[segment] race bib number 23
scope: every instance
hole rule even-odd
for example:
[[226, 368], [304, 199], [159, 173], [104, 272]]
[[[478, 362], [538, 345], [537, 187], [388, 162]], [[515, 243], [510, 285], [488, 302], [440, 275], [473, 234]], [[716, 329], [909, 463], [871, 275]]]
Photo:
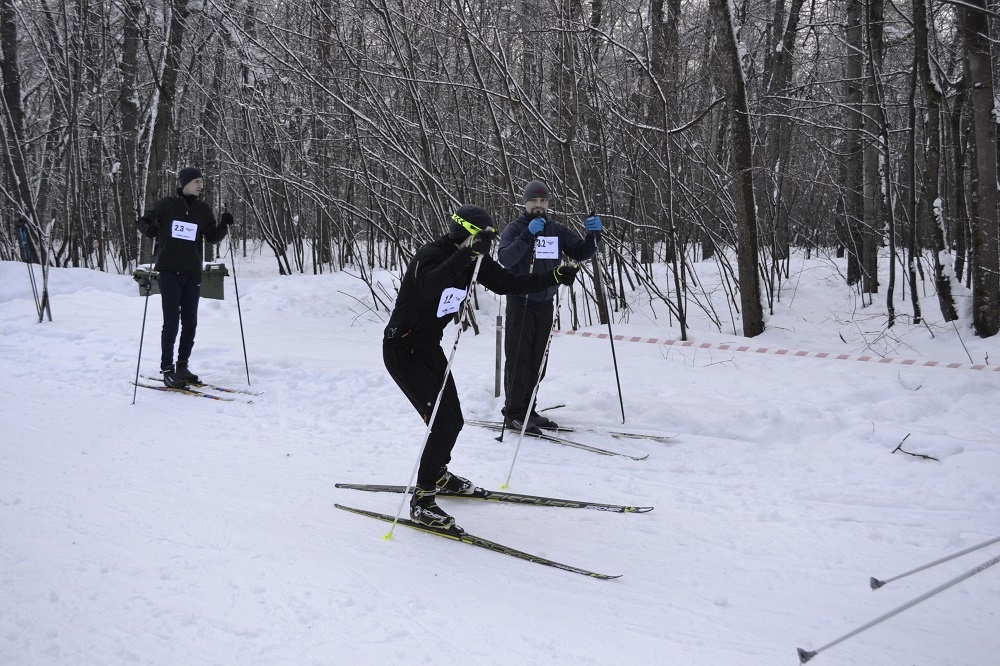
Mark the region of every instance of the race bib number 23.
[[171, 235], [173, 238], [191, 241], [196, 241], [198, 228], [197, 224], [178, 220], [174, 220], [171, 229]]

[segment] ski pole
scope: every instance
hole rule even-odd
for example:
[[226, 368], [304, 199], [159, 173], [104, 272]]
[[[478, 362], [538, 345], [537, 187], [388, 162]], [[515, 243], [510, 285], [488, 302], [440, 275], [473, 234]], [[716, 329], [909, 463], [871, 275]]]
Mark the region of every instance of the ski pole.
[[[612, 316], [610, 302], [607, 313], [607, 324], [609, 340], [611, 347], [612, 356], [620, 405], [622, 419], [622, 423], [625, 424], [626, 420], [622, 393], [620, 381], [620, 376], [618, 367], [614, 342], [614, 335], [612, 330], [611, 321]], [[602, 254], [600, 243], [601, 237], [599, 236], [596, 240], [597, 246], [595, 268], [595, 272], [600, 273], [600, 261]], [[588, 216], [595, 216], [593, 209]]]
[[149, 295], [151, 291], [151, 279], [152, 264], [146, 276], [145, 281], [141, 286], [146, 290], [143, 315], [140, 339], [140, 343], [137, 364], [135, 379], [133, 383], [134, 387], [133, 392], [133, 405], [135, 404], [137, 391], [140, 368], [146, 318], [148, 307]]
[[537, 378], [532, 391], [525, 416], [523, 420], [509, 471], [505, 482], [500, 485], [501, 489], [506, 489], [509, 485], [512, 475], [513, 470], [530, 417], [535, 404], [537, 393], [547, 361], [553, 336], [557, 317], [553, 316], [553, 321], [543, 355]]
[[966, 579], [984, 570], [1000, 561], [1000, 555], [993, 558], [910, 601], [888, 612], [866, 624], [823, 646], [812, 651], [807, 651], [801, 648], [797, 649], [800, 662], [804, 664], [821, 652], [858, 634], [932, 597]]
[[38, 292], [36, 280], [31, 265], [31, 252], [23, 222], [18, 228], [18, 231], [21, 243], [21, 252], [22, 258], [26, 265], [29, 274], [29, 278], [37, 311], [40, 318], [42, 313]]
[[[229, 239], [230, 251], [230, 256], [233, 269], [232, 273], [236, 298], [242, 345], [248, 384], [251, 385], [247, 356], [243, 323], [242, 318], [239, 295], [237, 278], [235, 266], [235, 259], [233, 249], [233, 240], [231, 234]], [[228, 213], [228, 205], [224, 203], [224, 212]]]
[[[515, 351], [513, 363], [511, 367], [516, 368], [518, 363], [521, 351], [521, 346], [525, 324], [525, 320], [528, 307], [528, 302], [527, 295], [525, 295], [517, 341], [517, 346]], [[503, 414], [505, 418], [501, 419], [501, 424], [500, 435], [495, 439], [503, 443], [506, 427], [506, 414]], [[511, 378], [505, 375], [505, 402], [509, 394], [511, 387]], [[527, 274], [532, 274], [535, 261], [535, 257], [533, 253]], [[531, 409], [525, 416], [526, 421]]]
[[[389, 530], [382, 539], [391, 539], [407, 500], [406, 497], [413, 491], [420, 463], [435, 421], [442, 398], [446, 388], [453, 362], [463, 330], [462, 323], [472, 292], [476, 285], [479, 271], [483, 257], [483, 253], [477, 257], [473, 272], [472, 277], [459, 311], [458, 328], [449, 356], [441, 386], [436, 398], [431, 414], [427, 421], [427, 425], [416, 461], [411, 473], [405, 493]], [[492, 227], [488, 227], [488, 231], [493, 231]]]
[[953, 559], [995, 543], [1000, 542], [1000, 537], [996, 537], [981, 543], [957, 552], [893, 577], [882, 581], [871, 576], [870, 581], [871, 590], [875, 590], [887, 584]]

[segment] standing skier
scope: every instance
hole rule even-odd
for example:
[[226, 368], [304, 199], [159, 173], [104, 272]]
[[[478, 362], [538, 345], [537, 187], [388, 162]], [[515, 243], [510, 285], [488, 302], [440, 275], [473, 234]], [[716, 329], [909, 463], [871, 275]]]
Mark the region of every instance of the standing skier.
[[[528, 407], [535, 385], [539, 380], [554, 317], [554, 298], [558, 287], [550, 285], [539, 291], [522, 296], [512, 296], [507, 299], [504, 348], [505, 358], [504, 377], [505, 405], [503, 411], [506, 426], [519, 431], [527, 417], [526, 433], [541, 434], [540, 428], [556, 429], [557, 424], [533, 411], [528, 415]], [[584, 221], [588, 233], [583, 239], [574, 231], [547, 217], [550, 196], [548, 187], [541, 181], [534, 180], [526, 185], [523, 196], [524, 210], [519, 217], [505, 227], [499, 244], [498, 257], [501, 264], [516, 274], [549, 273], [559, 264], [561, 253], [577, 261], [585, 261], [593, 256], [600, 238], [601, 222], [599, 217], [592, 215]]]
[[[154, 240], [154, 268], [158, 273], [158, 283], [161, 296], [163, 323], [161, 335], [161, 368], [164, 384], [171, 388], [185, 388], [189, 382], [199, 382], [198, 377], [190, 371], [188, 364], [195, 338], [203, 267], [203, 242], [218, 243], [225, 237], [228, 229], [233, 223], [233, 216], [225, 211], [218, 225], [210, 207], [198, 199], [205, 185], [202, 173], [196, 167], [186, 166], [178, 172], [177, 196], [163, 198], [137, 220], [137, 226], [142, 233]], [[176, 368], [174, 364], [174, 346], [179, 326], [181, 331]]]
[[448, 361], [440, 345], [445, 326], [453, 320], [470, 288], [477, 256], [481, 258], [477, 282], [499, 294], [530, 293], [561, 284], [571, 284], [579, 268], [573, 265], [555, 266], [546, 273], [517, 276], [501, 267], [488, 255], [495, 237], [489, 212], [477, 206], [463, 205], [453, 214], [448, 234], [420, 248], [406, 268], [393, 311], [384, 333], [383, 356], [388, 372], [427, 424], [442, 386], [444, 390], [419, 463], [415, 489], [410, 502], [411, 520], [434, 527], [454, 528], [456, 520], [435, 504], [438, 489], [470, 495], [477, 490], [471, 481], [448, 472], [451, 453], [464, 422], [456, 386], [450, 372], [446, 378]]

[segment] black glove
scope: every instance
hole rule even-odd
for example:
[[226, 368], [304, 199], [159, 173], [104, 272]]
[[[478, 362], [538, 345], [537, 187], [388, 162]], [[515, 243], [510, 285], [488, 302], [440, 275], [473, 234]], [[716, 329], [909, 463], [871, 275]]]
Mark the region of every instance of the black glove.
[[493, 242], [496, 238], [496, 234], [491, 227], [480, 231], [473, 236], [470, 242], [469, 246], [474, 255], [489, 254]]
[[572, 285], [580, 269], [578, 264], [571, 263], [569, 264], [564, 264], [556, 268], [553, 272], [553, 274], [556, 284]]
[[146, 223], [144, 232], [149, 238], [153, 239], [157, 238], [160, 231], [160, 225], [154, 222], [151, 222], [147, 224]]
[[231, 213], [225, 210], [221, 217], [221, 225], [228, 227], [234, 225], [234, 219]]

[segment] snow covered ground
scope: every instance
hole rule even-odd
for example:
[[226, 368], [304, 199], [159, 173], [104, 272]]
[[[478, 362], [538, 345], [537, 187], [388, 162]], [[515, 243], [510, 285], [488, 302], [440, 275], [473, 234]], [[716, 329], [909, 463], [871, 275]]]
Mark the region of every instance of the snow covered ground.
[[[642, 515], [456, 501], [446, 505], [468, 532], [553, 559], [623, 577], [603, 582], [400, 528], [386, 541], [387, 524], [335, 509], [334, 502], [396, 514], [402, 497], [335, 489], [335, 482], [407, 483], [415, 463], [424, 427], [382, 367], [380, 341], [386, 313], [374, 309], [366, 285], [349, 275], [274, 277], [270, 260], [258, 257], [236, 265], [252, 388], [265, 392], [251, 403], [219, 402], [142, 389], [132, 402], [144, 302], [131, 278], [81, 269], [51, 270], [52, 322], [38, 324], [25, 265], [0, 265], [0, 664], [401, 664], [405, 663], [766, 665], [799, 663], [795, 648], [817, 649], [1000, 553], [1000, 543], [871, 591], [868, 577], [887, 578], [1000, 535], [1000, 372], [784, 356], [620, 341], [615, 343], [628, 429], [678, 435], [668, 443], [579, 434], [579, 441], [649, 458], [638, 462], [525, 439], [516, 457], [510, 491], [657, 507]], [[1000, 362], [1000, 339], [979, 340], [971, 333], [965, 300], [960, 325], [943, 324], [932, 295], [923, 302], [929, 325], [912, 325], [906, 317], [886, 332], [884, 293], [867, 309], [842, 281], [835, 261], [797, 257], [766, 331], [753, 346], [972, 364]], [[996, 664], [1000, 650], [1000, 572], [998, 565], [816, 656], [812, 665], [931, 666]], [[607, 340], [557, 335], [538, 403], [559, 423], [622, 427], [610, 346]], [[192, 368], [206, 380], [229, 386], [247, 385], [233, 279], [226, 279], [227, 300], [203, 300]], [[482, 335], [463, 334], [454, 369], [467, 419], [497, 419], [502, 400], [494, 397], [494, 319], [503, 301], [486, 291], [479, 295]], [[487, 488], [498, 489], [511, 468], [518, 439], [466, 425], [450, 467]], [[615, 334], [663, 339], [679, 336], [660, 306], [655, 320], [639, 301], [629, 320], [614, 323]], [[159, 301], [150, 298], [141, 366], [146, 375], [158, 369]], [[693, 306], [691, 339], [715, 345], [746, 340], [711, 328]], [[709, 288], [718, 274], [713, 263], [696, 265]], [[728, 320], [722, 289], [713, 289], [717, 311]], [[378, 278], [394, 294], [392, 274]]]

